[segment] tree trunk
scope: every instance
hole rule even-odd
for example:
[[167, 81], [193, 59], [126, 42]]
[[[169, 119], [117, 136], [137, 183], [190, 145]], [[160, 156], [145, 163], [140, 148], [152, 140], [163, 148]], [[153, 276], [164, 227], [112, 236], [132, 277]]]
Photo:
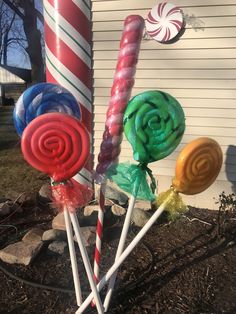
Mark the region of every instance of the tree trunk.
[[44, 63], [42, 55], [41, 36], [41, 32], [37, 28], [37, 15], [35, 7], [34, 0], [25, 0], [21, 2], [24, 13], [23, 25], [28, 44], [26, 51], [28, 53], [32, 69], [31, 75], [32, 83], [41, 82], [45, 81]]
[[8, 43], [8, 33], [7, 31], [4, 35], [3, 42], [3, 64], [6, 65], [7, 65], [7, 59]]
[[[31, 74], [32, 83], [41, 82], [45, 81], [44, 63], [43, 61], [41, 39], [41, 34], [37, 27], [37, 19], [38, 17], [42, 23], [43, 19], [43, 15], [40, 12], [36, 10], [34, 0], [17, 0], [13, 1], [9, 0], [2, 0], [22, 19], [23, 25], [24, 30], [28, 44], [26, 51], [29, 57], [32, 69]], [[20, 9], [19, 8], [23, 9], [23, 13]]]

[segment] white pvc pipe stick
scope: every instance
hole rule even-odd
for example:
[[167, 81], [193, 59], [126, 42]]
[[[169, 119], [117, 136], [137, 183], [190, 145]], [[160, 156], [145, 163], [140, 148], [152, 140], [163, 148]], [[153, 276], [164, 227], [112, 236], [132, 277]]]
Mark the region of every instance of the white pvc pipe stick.
[[80, 283], [78, 269], [76, 257], [75, 248], [74, 244], [72, 228], [71, 223], [69, 216], [69, 214], [67, 209], [65, 206], [64, 210], [64, 214], [66, 229], [67, 236], [69, 248], [70, 258], [71, 262], [74, 285], [77, 303], [79, 307], [82, 303], [82, 296]]
[[[131, 252], [144, 236], [147, 232], [150, 229], [157, 219], [165, 209], [170, 197], [172, 196], [172, 192], [167, 199], [162, 204], [152, 216], [145, 225], [139, 232], [117, 260], [98, 284], [97, 287], [98, 291], [102, 291], [101, 290], [106, 284], [113, 274], [120, 266]], [[87, 307], [90, 303], [93, 298], [93, 294], [91, 293], [86, 299], [78, 310], [77, 310], [76, 314], [83, 313], [83, 312]]]
[[94, 281], [92, 268], [89, 259], [85, 246], [83, 242], [83, 237], [78, 220], [76, 214], [72, 213], [70, 213], [70, 217], [75, 233], [78, 244], [87, 275], [92, 292], [91, 295], [92, 296], [90, 302], [94, 298], [96, 304], [97, 310], [99, 314], [103, 314], [104, 312], [102, 303], [96, 285]]
[[[126, 215], [121, 234], [120, 239], [117, 250], [115, 258], [115, 262], [116, 262], [124, 250], [125, 243], [127, 236], [130, 224], [132, 212], [134, 207], [136, 198], [132, 195], [131, 195], [128, 209]], [[118, 270], [118, 268], [111, 277], [109, 283], [107, 293], [104, 302], [104, 306], [105, 312], [107, 312], [111, 298], [113, 292], [116, 279]]]

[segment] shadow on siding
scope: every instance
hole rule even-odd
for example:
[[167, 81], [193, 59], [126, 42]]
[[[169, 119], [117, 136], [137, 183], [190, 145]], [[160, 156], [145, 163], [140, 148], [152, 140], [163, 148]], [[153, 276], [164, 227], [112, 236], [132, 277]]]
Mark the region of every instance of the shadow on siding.
[[229, 182], [231, 182], [232, 186], [232, 190], [235, 194], [236, 192], [236, 146], [234, 145], [229, 145], [227, 150], [226, 153], [226, 159], [225, 166], [226, 176]]

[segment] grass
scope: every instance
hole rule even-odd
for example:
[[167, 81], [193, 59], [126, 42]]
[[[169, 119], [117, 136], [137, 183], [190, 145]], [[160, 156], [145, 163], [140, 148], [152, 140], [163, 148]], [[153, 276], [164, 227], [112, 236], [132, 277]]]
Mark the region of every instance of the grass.
[[0, 197], [4, 197], [12, 199], [16, 198], [20, 194], [26, 192], [37, 192], [45, 181], [47, 180], [47, 176], [42, 174], [35, 170], [24, 161], [21, 151], [20, 146], [20, 140], [14, 128], [12, 117], [13, 107], [0, 107]]

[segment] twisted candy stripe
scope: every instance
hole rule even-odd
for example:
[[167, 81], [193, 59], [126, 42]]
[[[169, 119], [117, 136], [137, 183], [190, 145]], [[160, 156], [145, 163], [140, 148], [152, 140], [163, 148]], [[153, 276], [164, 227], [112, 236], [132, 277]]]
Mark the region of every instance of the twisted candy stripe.
[[84, 126], [76, 119], [68, 115], [60, 113], [48, 113], [34, 119], [25, 129], [22, 136], [21, 146], [24, 157], [27, 162], [36, 169], [48, 174], [54, 181], [59, 182], [72, 178], [83, 166], [89, 154], [89, 136]]
[[124, 22], [124, 29], [122, 35], [115, 75], [111, 92], [111, 96], [108, 107], [107, 116], [103, 138], [100, 148], [100, 152], [98, 156], [98, 164], [96, 168], [96, 178], [97, 183], [104, 182], [101, 185], [99, 200], [100, 209], [98, 213], [98, 217], [96, 237], [96, 243], [94, 261], [94, 277], [97, 283], [99, 278], [99, 268], [101, 255], [101, 251], [103, 227], [105, 203], [105, 190], [104, 175], [111, 164], [117, 162], [120, 151], [120, 145], [122, 140], [123, 124], [123, 116], [127, 103], [130, 98], [132, 88], [134, 84], [134, 78], [143, 31], [144, 25], [144, 21], [142, 17], [137, 15], [131, 15], [126, 18]]
[[133, 155], [135, 160], [145, 164], [162, 159], [169, 155], [177, 146], [180, 142], [185, 129], [185, 117], [181, 106], [174, 97], [168, 94], [160, 91], [147, 91], [136, 96], [130, 100], [124, 115], [124, 132], [133, 149]]
[[13, 117], [15, 126], [17, 133], [21, 136], [26, 126], [30, 122], [36, 117], [42, 114], [52, 112], [60, 112], [68, 114], [75, 117], [79, 119], [81, 117], [80, 108], [78, 102], [70, 92], [64, 88], [58, 85], [50, 83], [39, 83], [27, 89], [21, 96], [17, 102], [14, 109]]
[[214, 140], [210, 138], [203, 137], [195, 140], [186, 145], [180, 154], [176, 162], [175, 177], [173, 180], [173, 187], [179, 192], [190, 195], [196, 194], [201, 192], [208, 188], [215, 180], [218, 175], [222, 165], [222, 152], [220, 147], [218, 143]]
[[106, 170], [112, 163], [116, 162], [120, 152], [120, 144], [122, 140], [123, 124], [123, 114], [131, 94], [132, 88], [134, 84], [134, 76], [136, 71], [136, 67], [144, 25], [144, 21], [142, 17], [137, 15], [131, 15], [126, 18], [124, 24], [124, 29], [120, 44], [120, 48], [113, 85], [111, 91], [111, 96], [107, 113], [106, 120], [105, 129], [100, 149], [100, 153], [98, 157], [98, 164], [96, 170], [97, 174], [104, 174]]

